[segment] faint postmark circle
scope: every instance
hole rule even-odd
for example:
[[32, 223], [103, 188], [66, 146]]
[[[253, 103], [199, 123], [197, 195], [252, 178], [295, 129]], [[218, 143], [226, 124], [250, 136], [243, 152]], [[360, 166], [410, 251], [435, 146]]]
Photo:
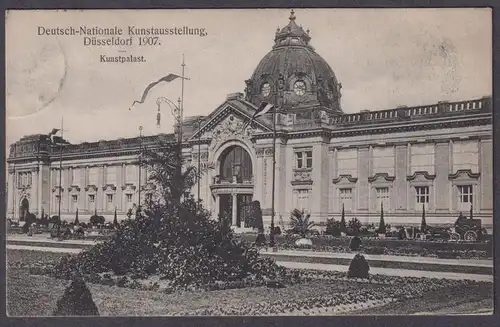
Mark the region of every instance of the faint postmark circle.
[[57, 39], [44, 39], [43, 42], [34, 42], [29, 44], [23, 43], [24, 48], [18, 47], [14, 44], [6, 48], [6, 112], [8, 118], [22, 118], [36, 113], [42, 110], [51, 104], [58, 96], [62, 88], [66, 78], [67, 66], [67, 62], [65, 54], [61, 45]]

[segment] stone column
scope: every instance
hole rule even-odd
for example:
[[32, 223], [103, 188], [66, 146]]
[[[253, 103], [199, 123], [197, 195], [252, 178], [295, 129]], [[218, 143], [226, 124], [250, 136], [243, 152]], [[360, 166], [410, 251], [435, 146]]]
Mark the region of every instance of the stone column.
[[214, 217], [217, 219], [215, 220], [219, 220], [220, 203], [220, 196], [217, 194], [215, 194], [215, 207], [213, 211], [214, 213]]
[[12, 172], [10, 172], [8, 176], [8, 185], [9, 187], [7, 195], [7, 206], [9, 214], [10, 215], [12, 211], [12, 218], [14, 217], [13, 213], [15, 212], [13, 205], [14, 205], [13, 198], [15, 190], [14, 179], [14, 173]]
[[[38, 181], [37, 185], [38, 199], [38, 212], [39, 212], [38, 216], [41, 217], [42, 206], [43, 196], [43, 189], [44, 191], [43, 184], [43, 178], [42, 163], [39, 163], [37, 169], [37, 175]], [[48, 214], [46, 213], [44, 212], [44, 214]]]
[[232, 226], [236, 226], [237, 224], [237, 195], [238, 194], [234, 193], [232, 195]]

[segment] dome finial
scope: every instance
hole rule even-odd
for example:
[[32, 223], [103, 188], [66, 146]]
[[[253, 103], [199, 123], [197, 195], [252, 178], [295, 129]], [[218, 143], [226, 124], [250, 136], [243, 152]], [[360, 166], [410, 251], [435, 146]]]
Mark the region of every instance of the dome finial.
[[292, 21], [296, 19], [295, 15], [294, 15], [295, 13], [293, 9], [291, 9], [290, 14], [289, 20], [290, 19]]

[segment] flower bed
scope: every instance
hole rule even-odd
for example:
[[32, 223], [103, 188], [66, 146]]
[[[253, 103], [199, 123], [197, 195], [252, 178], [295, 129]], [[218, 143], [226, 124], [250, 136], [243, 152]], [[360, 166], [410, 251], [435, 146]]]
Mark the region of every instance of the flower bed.
[[[288, 275], [295, 278], [296, 284], [290, 283], [284, 288], [273, 289], [263, 286], [263, 282], [248, 280], [237, 282], [213, 283], [186, 290], [179, 290], [155, 276], [144, 279], [133, 279], [129, 276], [119, 276], [109, 273], [95, 274], [86, 278], [94, 296], [98, 298], [113, 298], [113, 301], [104, 300], [96, 302], [106, 306], [106, 310], [111, 310], [113, 315], [128, 315], [131, 306], [142, 307], [144, 303], [138, 304], [134, 302], [134, 293], [143, 300], [155, 301], [156, 314], [177, 316], [182, 315], [300, 315], [339, 314], [357, 311], [418, 298], [430, 292], [445, 292], [465, 297], [468, 291], [482, 294], [484, 289], [492, 288], [492, 283], [422, 278], [408, 278], [378, 275], [372, 275], [366, 279], [347, 277], [345, 272], [288, 269]], [[15, 269], [16, 276], [20, 270], [35, 274], [50, 274], [52, 265], [57, 261], [57, 254], [50, 255], [43, 254], [38, 262], [34, 251], [26, 251], [11, 254], [12, 250], [8, 250], [9, 270], [16, 266], [22, 269]], [[45, 277], [34, 278], [29, 278], [31, 284], [40, 279], [41, 286], [46, 278], [52, 282], [64, 280]], [[37, 290], [36, 294], [42, 297], [43, 290]], [[144, 313], [133, 311], [137, 314], [153, 314], [150, 312]], [[24, 252], [33, 252], [33, 255], [24, 255]], [[8, 287], [14, 287], [12, 283], [8, 283]], [[17, 287], [23, 287], [21, 282]], [[478, 287], [483, 288], [477, 292]]]
[[[416, 256], [446, 258], [483, 259], [492, 258], [492, 243], [475, 243], [436, 241], [404, 240], [368, 238], [361, 237], [362, 244], [362, 248], [361, 252], [368, 254], [377, 254], [407, 256]], [[351, 237], [338, 237], [318, 236], [311, 238], [313, 243], [312, 247], [300, 247], [295, 245], [296, 238], [280, 236], [276, 236], [276, 242], [278, 250], [291, 250], [345, 253], [351, 253], [349, 246]], [[250, 243], [255, 239], [247, 235], [239, 235], [240, 239]]]
[[[266, 301], [260, 303], [218, 306], [193, 310], [186, 310], [173, 313], [174, 316], [223, 315], [303, 315], [332, 314], [351, 312], [375, 307], [422, 297], [427, 293], [443, 290], [460, 290], [466, 287], [481, 284], [473, 281], [457, 281], [419, 278], [406, 278], [387, 276], [374, 276], [368, 279], [348, 279], [344, 273], [328, 273], [308, 270], [306, 278], [312, 280], [319, 278], [358, 283], [356, 290], [319, 296], [306, 296], [301, 298], [287, 299], [282, 299], [275, 301]], [[384, 285], [384, 287], [374, 288], [366, 287], [370, 285]]]

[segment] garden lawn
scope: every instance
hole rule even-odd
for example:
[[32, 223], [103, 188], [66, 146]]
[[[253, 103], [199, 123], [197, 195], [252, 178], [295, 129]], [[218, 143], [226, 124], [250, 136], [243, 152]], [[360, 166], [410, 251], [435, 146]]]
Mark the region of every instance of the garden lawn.
[[[219, 307], [249, 305], [265, 302], [277, 301], [284, 299], [305, 298], [351, 291], [361, 286], [354, 283], [328, 280], [317, 280], [280, 289], [275, 289], [264, 287], [257, 287], [219, 291], [201, 292], [178, 292], [169, 294], [153, 291], [143, 291], [104, 285], [87, 284], [101, 315], [106, 316], [124, 315], [129, 316], [156, 315], [169, 315], [177, 312]], [[56, 279], [49, 277], [28, 275], [27, 269], [9, 268], [7, 283], [7, 311], [10, 316], [50, 316], [69, 281]], [[384, 286], [378, 285], [366, 285], [362, 287], [379, 288]]]
[[[359, 298], [362, 293], [385, 294], [401, 288], [400, 284], [393, 284], [391, 277], [380, 277], [386, 284], [370, 283], [359, 283], [351, 280], [333, 279], [316, 279], [279, 289], [263, 287], [253, 287], [215, 291], [176, 292], [169, 294], [158, 291], [149, 291], [87, 283], [100, 314], [104, 316], [125, 316], [203, 314], [222, 312], [226, 314], [264, 314], [283, 313], [281, 305], [273, 305], [285, 302], [287, 310], [299, 309], [293, 304], [299, 302], [306, 303], [299, 308], [314, 314], [317, 310], [317, 298], [340, 298], [347, 294], [354, 294], [354, 298]], [[29, 275], [27, 268], [20, 268], [20, 263], [39, 262], [53, 262], [65, 254], [19, 250], [8, 250], [7, 291], [7, 311], [9, 316], [50, 316], [69, 281], [54, 278], [46, 276]], [[382, 307], [357, 311], [351, 314], [406, 314], [437, 311], [444, 312], [458, 311], [462, 313], [467, 310], [476, 311], [493, 302], [492, 283], [465, 283], [467, 284], [425, 293], [421, 298], [408, 299]]]

